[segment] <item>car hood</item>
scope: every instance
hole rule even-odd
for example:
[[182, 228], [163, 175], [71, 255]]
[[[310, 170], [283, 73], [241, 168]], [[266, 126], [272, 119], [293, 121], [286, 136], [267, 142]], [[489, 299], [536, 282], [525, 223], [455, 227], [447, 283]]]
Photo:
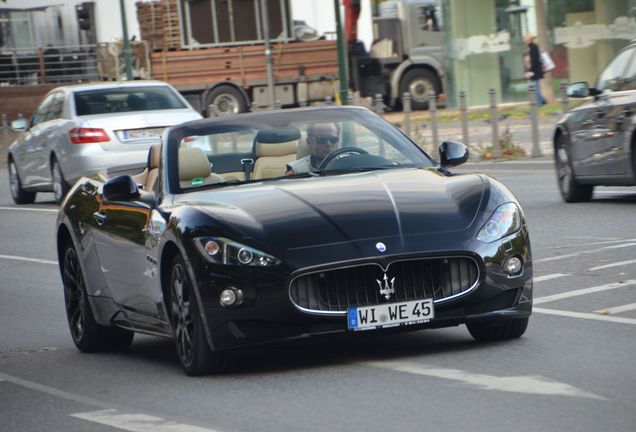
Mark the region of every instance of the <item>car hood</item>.
[[175, 205], [191, 205], [206, 213], [215, 220], [265, 244], [275, 244], [290, 249], [333, 243], [429, 233], [439, 233], [465, 230], [474, 222], [485, 192], [485, 181], [477, 175], [446, 176], [434, 169], [398, 169], [315, 178], [287, 179], [195, 192], [178, 196]]

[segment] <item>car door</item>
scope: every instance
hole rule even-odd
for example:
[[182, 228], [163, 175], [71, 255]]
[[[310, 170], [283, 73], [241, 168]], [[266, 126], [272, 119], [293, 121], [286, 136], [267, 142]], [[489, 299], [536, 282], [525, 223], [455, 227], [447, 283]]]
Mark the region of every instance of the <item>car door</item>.
[[151, 287], [154, 276], [148, 258], [147, 239], [151, 222], [152, 207], [144, 202], [136, 200], [128, 201], [109, 201], [101, 195], [99, 209], [93, 215], [96, 225], [93, 233], [99, 261], [106, 280], [107, 285], [116, 303], [127, 311], [147, 316], [156, 316], [157, 308], [152, 299]]
[[48, 94], [40, 104], [31, 118], [28, 129], [23, 138], [23, 142], [22, 151], [17, 155], [18, 159], [18, 164], [22, 181], [24, 186], [32, 187], [41, 185], [47, 181], [41, 177], [41, 173], [38, 168], [39, 154], [41, 152], [42, 140], [42, 133], [45, 128], [44, 122], [49, 108], [52, 103], [55, 96], [54, 94]]
[[59, 91], [52, 94], [51, 102], [47, 108], [40, 126], [40, 132], [37, 139], [34, 143], [33, 154], [35, 174], [40, 181], [48, 184], [52, 184], [51, 159], [56, 137], [56, 133], [59, 129], [61, 123], [63, 122], [62, 115], [64, 100], [65, 96], [63, 92]]
[[616, 175], [620, 165], [617, 160], [617, 139], [618, 129], [623, 129], [622, 122], [623, 113], [621, 100], [625, 96], [621, 90], [623, 75], [634, 54], [634, 48], [628, 48], [618, 53], [616, 57], [609, 63], [599, 76], [596, 87], [602, 93], [595, 99], [592, 115], [587, 119], [592, 126], [587, 136], [587, 146], [590, 152], [587, 165], [589, 169], [588, 175]]
[[636, 46], [628, 50], [632, 53], [631, 58], [620, 81], [620, 90], [610, 94], [610, 100], [611, 110], [608, 116], [608, 122], [612, 133], [607, 141], [608, 167], [608, 174], [620, 176], [631, 176], [631, 141], [633, 128], [632, 123], [632, 118], [636, 103]]

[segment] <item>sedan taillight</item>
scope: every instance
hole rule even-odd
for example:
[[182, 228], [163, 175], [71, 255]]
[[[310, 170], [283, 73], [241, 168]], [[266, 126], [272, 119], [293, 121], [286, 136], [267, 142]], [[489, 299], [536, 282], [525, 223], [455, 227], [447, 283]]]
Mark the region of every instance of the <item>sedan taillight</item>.
[[107, 134], [103, 129], [95, 128], [74, 128], [69, 131], [69, 138], [73, 144], [88, 144], [93, 143], [106, 142], [111, 141]]

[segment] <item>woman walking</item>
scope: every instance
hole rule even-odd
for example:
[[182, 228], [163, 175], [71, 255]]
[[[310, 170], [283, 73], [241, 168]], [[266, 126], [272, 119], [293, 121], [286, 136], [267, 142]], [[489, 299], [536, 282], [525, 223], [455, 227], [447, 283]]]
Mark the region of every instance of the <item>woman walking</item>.
[[541, 106], [545, 104], [545, 100], [541, 93], [540, 80], [544, 78], [543, 65], [541, 58], [541, 54], [538, 46], [535, 42], [536, 38], [533, 34], [527, 33], [524, 37], [524, 43], [528, 46], [528, 51], [524, 57], [525, 61], [526, 77], [529, 81], [528, 84], [533, 83], [535, 87], [537, 106]]

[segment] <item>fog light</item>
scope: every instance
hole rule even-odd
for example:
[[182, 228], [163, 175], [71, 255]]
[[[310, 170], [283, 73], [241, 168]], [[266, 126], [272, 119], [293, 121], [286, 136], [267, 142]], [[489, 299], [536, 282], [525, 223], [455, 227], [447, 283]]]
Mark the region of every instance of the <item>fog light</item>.
[[204, 245], [205, 250], [208, 255], [212, 256], [216, 255], [219, 251], [220, 247], [218, 243], [214, 241], [209, 241]]
[[229, 288], [222, 291], [220, 295], [220, 304], [225, 307], [231, 307], [240, 305], [243, 301], [243, 293], [240, 289], [234, 288]]
[[522, 268], [522, 261], [520, 257], [516, 256], [511, 256], [505, 263], [505, 268], [508, 274], [513, 275], [519, 274], [521, 272]]

